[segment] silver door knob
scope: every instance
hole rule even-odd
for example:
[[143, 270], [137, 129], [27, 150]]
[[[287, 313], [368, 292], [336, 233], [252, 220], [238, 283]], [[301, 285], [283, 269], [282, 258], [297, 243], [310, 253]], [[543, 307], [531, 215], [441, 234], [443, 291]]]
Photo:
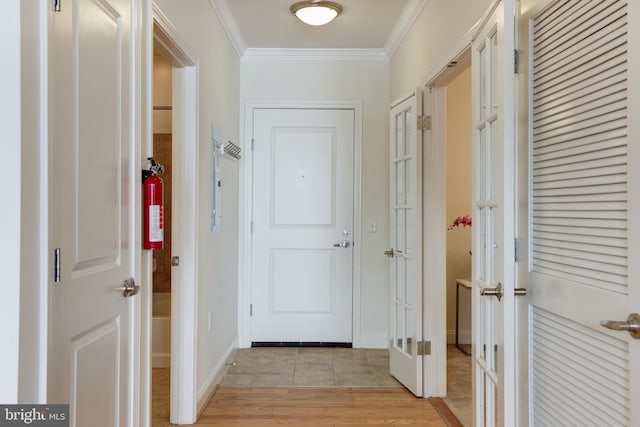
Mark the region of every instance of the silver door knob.
[[130, 278], [123, 281], [123, 295], [125, 298], [130, 297], [135, 295], [140, 291], [140, 287], [139, 285], [135, 285], [135, 281], [133, 277]]
[[501, 282], [500, 284], [499, 282], [496, 287], [492, 288], [483, 288], [480, 293], [481, 296], [494, 296], [500, 301], [503, 295]]
[[341, 248], [347, 248], [350, 246], [350, 242], [348, 240], [344, 240], [340, 242], [333, 245], [334, 247]]
[[636, 313], [631, 313], [628, 317], [627, 321], [613, 321], [609, 320], [600, 322], [600, 325], [604, 327], [612, 330], [621, 331], [628, 331], [631, 336], [635, 339], [640, 339], [640, 314]]

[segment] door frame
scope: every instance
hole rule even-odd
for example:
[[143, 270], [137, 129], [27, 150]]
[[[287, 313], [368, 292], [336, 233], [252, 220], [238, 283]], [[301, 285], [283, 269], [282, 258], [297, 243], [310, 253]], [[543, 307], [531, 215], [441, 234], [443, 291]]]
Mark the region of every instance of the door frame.
[[479, 20], [456, 44], [454, 48], [441, 58], [432, 69], [422, 80], [424, 97], [423, 114], [432, 116], [432, 130], [424, 135], [423, 165], [424, 169], [423, 182], [423, 254], [425, 274], [423, 278], [423, 331], [424, 339], [432, 342], [431, 362], [424, 357], [424, 395], [442, 397], [447, 396], [447, 334], [446, 309], [447, 305], [446, 260], [446, 120], [446, 86], [462, 71], [465, 64], [471, 65], [471, 48], [472, 38], [480, 24]]
[[353, 192], [354, 196], [353, 207], [353, 257], [352, 290], [353, 294], [352, 309], [352, 342], [354, 349], [362, 345], [360, 318], [361, 320], [361, 245], [362, 223], [361, 192], [362, 170], [362, 101], [249, 101], [245, 103], [244, 115], [240, 121], [245, 123], [240, 130], [240, 139], [243, 143], [244, 161], [240, 163], [239, 178], [239, 198], [240, 204], [239, 223], [238, 308], [238, 325], [239, 347], [246, 348], [251, 347], [251, 318], [250, 311], [252, 282], [251, 277], [252, 255], [251, 214], [253, 210], [253, 153], [251, 149], [254, 122], [253, 117], [253, 109], [349, 109], [354, 111], [354, 171]]
[[[173, 167], [174, 209], [172, 217], [172, 255], [179, 255], [181, 259], [180, 267], [172, 270], [172, 276], [180, 285], [172, 290], [171, 343], [171, 359], [170, 422], [177, 424], [190, 424], [196, 421], [198, 408], [204, 404], [198, 397], [196, 372], [197, 316], [197, 205], [198, 113], [198, 70], [197, 59], [171, 22], [154, 1], [152, 7], [152, 20], [147, 47], [149, 51], [145, 57], [150, 62], [145, 69], [147, 96], [145, 128], [147, 135], [143, 140], [141, 163], [153, 153], [152, 103], [153, 57], [154, 44], [173, 65], [173, 111], [172, 128], [173, 139], [180, 142], [173, 145]], [[147, 286], [143, 299], [143, 370], [144, 390], [149, 394], [140, 409], [149, 417], [151, 406], [151, 354], [152, 288]], [[152, 284], [152, 251], [142, 251], [142, 273], [143, 283]]]

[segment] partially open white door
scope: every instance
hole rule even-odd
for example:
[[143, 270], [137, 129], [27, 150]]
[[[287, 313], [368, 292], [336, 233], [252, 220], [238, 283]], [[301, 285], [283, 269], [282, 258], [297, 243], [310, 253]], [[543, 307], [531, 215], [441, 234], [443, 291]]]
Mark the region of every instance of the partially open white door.
[[[624, 0], [547, 2], [528, 11], [529, 31], [530, 139], [529, 280], [530, 358], [529, 363], [530, 425], [640, 426], [640, 320], [629, 316], [640, 311], [640, 129], [640, 37], [636, 31], [640, 26], [638, 3]], [[624, 330], [635, 326], [636, 338]], [[619, 321], [606, 324], [613, 330], [602, 327], [600, 321]]]
[[476, 426], [513, 426], [515, 422], [515, 393], [514, 282], [515, 278], [514, 243], [515, 150], [514, 135], [515, 88], [514, 81], [514, 0], [503, 0], [494, 3], [474, 38], [472, 48], [472, 72], [473, 174], [473, 277], [472, 300], [473, 334], [473, 375], [474, 417]]
[[49, 65], [51, 166], [51, 250], [55, 252], [54, 271], [50, 285], [51, 303], [47, 402], [70, 404], [70, 426], [134, 426], [139, 370], [136, 364], [136, 303], [134, 279], [136, 230], [135, 217], [137, 203], [136, 190], [141, 180], [135, 159], [135, 140], [134, 55], [133, 24], [135, 2], [128, 0], [78, 0], [61, 3], [61, 12], [51, 12]]
[[422, 154], [422, 92], [419, 88], [415, 94], [392, 105], [390, 120], [391, 133], [390, 138], [390, 210], [391, 224], [390, 249], [385, 252], [389, 257], [391, 262], [390, 285], [390, 373], [417, 396], [423, 396], [423, 357], [426, 347], [422, 339], [422, 243]]

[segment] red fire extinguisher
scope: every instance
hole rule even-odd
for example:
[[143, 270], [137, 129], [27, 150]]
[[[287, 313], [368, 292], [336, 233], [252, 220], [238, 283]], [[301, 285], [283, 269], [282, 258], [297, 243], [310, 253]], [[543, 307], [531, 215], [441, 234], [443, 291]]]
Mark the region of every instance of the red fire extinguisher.
[[143, 226], [144, 230], [143, 237], [143, 249], [154, 250], [161, 250], [164, 246], [164, 204], [163, 181], [157, 174], [164, 171], [163, 166], [159, 164], [152, 158], [147, 158], [151, 165], [148, 170], [143, 170], [142, 174], [143, 184]]

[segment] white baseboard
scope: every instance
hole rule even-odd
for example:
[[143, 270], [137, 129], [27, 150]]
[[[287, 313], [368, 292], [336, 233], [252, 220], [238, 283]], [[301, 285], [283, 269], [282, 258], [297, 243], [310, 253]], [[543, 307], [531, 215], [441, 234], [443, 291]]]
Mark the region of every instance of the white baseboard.
[[[458, 336], [458, 340], [459, 344], [471, 344], [472, 340], [472, 330], [459, 330]], [[455, 344], [455, 329], [453, 330], [448, 330], [447, 335], [447, 344]]]
[[359, 340], [354, 343], [354, 348], [362, 348], [379, 349], [383, 349], [388, 348], [388, 337], [385, 335], [371, 335], [369, 336], [360, 336]]
[[229, 347], [220, 361], [213, 369], [203, 387], [198, 391], [197, 398], [197, 404], [196, 413], [200, 414], [210, 399], [219, 383], [220, 383], [226, 372], [230, 363], [234, 360], [238, 345], [238, 338], [236, 338], [230, 347]]
[[151, 358], [151, 367], [154, 368], [169, 368], [170, 366], [171, 358], [171, 354], [169, 353], [152, 353]]

